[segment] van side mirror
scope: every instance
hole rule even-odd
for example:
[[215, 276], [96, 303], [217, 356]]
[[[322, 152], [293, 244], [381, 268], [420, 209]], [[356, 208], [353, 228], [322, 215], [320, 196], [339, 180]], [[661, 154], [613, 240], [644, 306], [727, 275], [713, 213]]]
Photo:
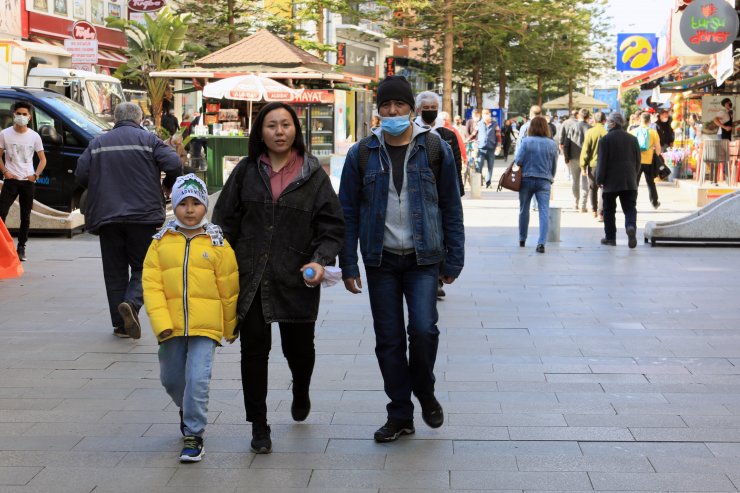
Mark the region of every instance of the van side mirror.
[[62, 138], [53, 126], [49, 125], [42, 125], [39, 129], [39, 134], [41, 138], [42, 142], [49, 144], [56, 145], [62, 145]]

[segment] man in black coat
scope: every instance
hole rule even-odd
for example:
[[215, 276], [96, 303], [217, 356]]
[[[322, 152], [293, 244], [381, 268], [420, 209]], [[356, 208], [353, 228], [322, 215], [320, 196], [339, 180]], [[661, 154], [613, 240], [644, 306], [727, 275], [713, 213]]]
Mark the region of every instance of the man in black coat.
[[636, 205], [638, 185], [637, 178], [640, 167], [640, 151], [637, 138], [627, 132], [624, 127], [626, 123], [624, 116], [617, 112], [613, 112], [608, 116], [606, 125], [609, 132], [599, 141], [596, 174], [596, 183], [603, 188], [603, 207], [605, 236], [600, 243], [605, 245], [616, 246], [616, 200], [619, 198], [625, 217], [625, 226], [628, 238], [628, 246], [633, 249], [636, 245]]

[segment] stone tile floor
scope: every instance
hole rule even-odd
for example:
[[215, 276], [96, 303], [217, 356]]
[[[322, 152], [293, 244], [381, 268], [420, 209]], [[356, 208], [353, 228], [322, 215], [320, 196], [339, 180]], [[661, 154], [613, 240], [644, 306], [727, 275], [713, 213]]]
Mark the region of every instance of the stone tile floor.
[[[98, 245], [94, 236], [30, 239], [25, 277], [0, 283], [0, 492], [110, 493], [115, 492], [345, 492], [362, 493], [478, 491], [527, 492], [564, 491], [725, 492], [740, 489], [740, 275], [740, 250], [728, 248], [626, 246], [626, 236], [621, 231], [616, 249], [598, 244], [604, 232], [591, 215], [572, 211], [570, 189], [563, 174], [555, 186], [554, 204], [563, 207], [561, 243], [547, 245], [546, 255], [534, 253], [536, 214], [532, 216], [529, 246], [517, 247], [517, 202], [514, 193], [485, 191], [481, 200], [464, 199], [467, 231], [466, 269], [439, 304], [441, 339], [436, 369], [438, 397], [446, 411], [446, 425], [434, 431], [417, 419], [417, 433], [392, 444], [374, 444], [371, 433], [384, 422], [385, 395], [373, 351], [374, 339], [367, 294], [352, 296], [338, 286], [324, 291], [317, 331], [317, 365], [312, 387], [313, 412], [304, 424], [290, 420], [290, 376], [275, 333], [270, 369], [269, 405], [275, 452], [268, 456], [251, 455], [241, 396], [238, 345], [219, 348], [212, 384], [206, 457], [201, 464], [181, 465], [176, 461], [180, 446], [177, 412], [158, 382], [157, 346], [143, 315], [144, 335], [138, 342], [114, 339], [109, 326]], [[646, 220], [670, 220], [693, 210], [674, 187], [660, 186], [662, 209], [651, 210], [643, 184], [638, 204], [640, 233]]]

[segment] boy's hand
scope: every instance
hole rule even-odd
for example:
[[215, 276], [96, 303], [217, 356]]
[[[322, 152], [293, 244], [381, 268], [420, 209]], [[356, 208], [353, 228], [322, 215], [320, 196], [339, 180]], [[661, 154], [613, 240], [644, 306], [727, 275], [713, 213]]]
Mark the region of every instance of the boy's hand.
[[233, 344], [238, 337], [239, 336], [235, 336], [232, 338], [228, 338], [224, 339], [230, 344]]
[[163, 340], [171, 336], [173, 332], [172, 329], [167, 329], [163, 331], [157, 336], [159, 340]]

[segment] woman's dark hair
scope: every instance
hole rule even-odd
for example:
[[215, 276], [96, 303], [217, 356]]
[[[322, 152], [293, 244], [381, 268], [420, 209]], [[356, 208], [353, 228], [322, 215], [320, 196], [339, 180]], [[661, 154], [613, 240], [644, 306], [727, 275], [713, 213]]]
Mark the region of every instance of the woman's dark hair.
[[299, 119], [294, 109], [288, 104], [281, 102], [272, 102], [265, 105], [261, 110], [253, 122], [251, 131], [249, 136], [248, 151], [248, 156], [250, 160], [256, 162], [261, 154], [266, 153], [267, 149], [262, 137], [262, 127], [267, 114], [277, 109], [284, 109], [288, 111], [292, 118], [296, 131], [295, 138], [292, 147], [297, 150], [300, 156], [305, 155], [306, 150]]
[[541, 116], [535, 116], [530, 122], [527, 134], [528, 136], [551, 137], [550, 129], [546, 119]]

